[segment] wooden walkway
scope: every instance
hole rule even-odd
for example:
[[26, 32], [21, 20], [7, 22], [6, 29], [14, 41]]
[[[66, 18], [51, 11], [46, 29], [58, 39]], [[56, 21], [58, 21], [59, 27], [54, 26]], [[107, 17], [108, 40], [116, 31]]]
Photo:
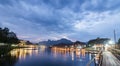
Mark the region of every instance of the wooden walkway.
[[112, 53], [108, 51], [104, 51], [103, 53], [103, 57], [102, 66], [120, 66], [120, 62]]

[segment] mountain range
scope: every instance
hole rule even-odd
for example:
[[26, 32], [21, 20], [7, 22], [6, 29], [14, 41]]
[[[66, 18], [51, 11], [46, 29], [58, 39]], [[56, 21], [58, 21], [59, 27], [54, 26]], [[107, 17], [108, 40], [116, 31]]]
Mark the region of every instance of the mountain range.
[[65, 44], [70, 44], [74, 43], [70, 40], [63, 38], [59, 40], [54, 40], [42, 41], [37, 44], [48, 45], [53, 45], [62, 43]]

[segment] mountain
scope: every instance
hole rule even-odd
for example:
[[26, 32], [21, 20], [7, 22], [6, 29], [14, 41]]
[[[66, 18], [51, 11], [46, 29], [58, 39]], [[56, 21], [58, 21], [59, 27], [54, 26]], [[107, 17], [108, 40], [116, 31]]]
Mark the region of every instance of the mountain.
[[75, 44], [79, 44], [86, 45], [88, 43], [85, 42], [77, 41], [73, 43]]
[[38, 43], [40, 44], [49, 45], [53, 45], [62, 43], [66, 44], [70, 44], [74, 43], [70, 40], [63, 38], [59, 40], [54, 40], [42, 41]]
[[85, 42], [77, 41], [70, 44], [68, 44], [62, 43], [53, 45], [53, 47], [69, 47], [73, 46], [76, 47], [81, 46], [82, 47], [86, 47], [86, 43]]

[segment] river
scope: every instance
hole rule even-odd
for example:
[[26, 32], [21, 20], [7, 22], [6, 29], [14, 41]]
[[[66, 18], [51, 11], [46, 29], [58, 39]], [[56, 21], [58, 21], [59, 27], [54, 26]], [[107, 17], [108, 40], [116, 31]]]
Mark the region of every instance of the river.
[[[28, 48], [24, 48], [14, 49], [10, 51], [7, 55], [3, 56], [1, 54], [0, 61], [0, 66], [86, 66], [86, 65], [93, 57], [93, 55], [89, 53], [82, 53], [81, 51], [71, 52], [61, 51], [51, 50], [50, 48], [40, 47], [36, 49]], [[94, 66], [94, 63], [92, 63], [91, 66]]]

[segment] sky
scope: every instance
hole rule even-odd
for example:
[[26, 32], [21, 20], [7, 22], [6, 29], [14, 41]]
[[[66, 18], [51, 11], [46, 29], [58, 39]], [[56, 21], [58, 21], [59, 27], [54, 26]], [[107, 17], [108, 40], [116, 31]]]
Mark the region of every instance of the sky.
[[113, 32], [114, 28], [116, 30], [117, 38], [120, 38], [120, 0], [0, 0], [0, 27], [8, 27], [11, 31], [15, 32], [20, 39], [29, 40], [33, 42], [37, 42], [46, 40], [50, 39], [53, 40], [57, 40], [62, 38], [66, 38], [71, 40], [73, 41], [77, 40], [86, 42], [87, 41], [91, 39], [94, 39], [98, 37], [105, 38], [109, 38], [113, 39]]

